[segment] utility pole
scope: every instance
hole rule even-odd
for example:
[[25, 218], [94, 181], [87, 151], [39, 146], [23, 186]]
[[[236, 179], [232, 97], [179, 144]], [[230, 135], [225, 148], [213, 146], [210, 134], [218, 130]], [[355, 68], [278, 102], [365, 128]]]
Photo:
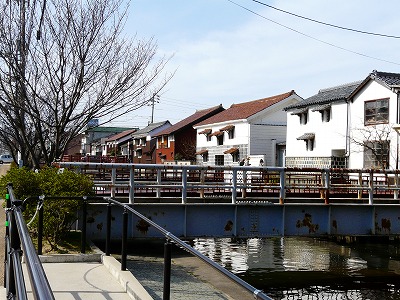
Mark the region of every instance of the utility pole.
[[152, 106], [151, 122], [152, 124], [154, 121], [154, 109], [156, 101], [158, 103], [159, 103], [159, 99], [160, 99], [159, 95], [155, 94], [154, 93], [151, 101], [152, 101], [151, 107]]

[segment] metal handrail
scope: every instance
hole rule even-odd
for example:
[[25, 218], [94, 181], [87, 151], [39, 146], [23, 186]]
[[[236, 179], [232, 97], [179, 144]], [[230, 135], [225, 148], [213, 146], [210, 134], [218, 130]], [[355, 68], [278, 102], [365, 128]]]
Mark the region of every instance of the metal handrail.
[[[100, 201], [108, 203], [107, 212], [105, 256], [110, 255], [111, 225], [112, 215], [111, 210], [113, 205], [123, 208], [122, 237], [121, 264], [121, 270], [126, 272], [127, 258], [127, 242], [128, 220], [128, 213], [132, 214], [146, 222], [160, 232], [166, 239], [164, 259], [164, 281], [163, 300], [169, 299], [170, 293], [170, 279], [171, 257], [168, 251], [170, 251], [169, 244], [170, 241], [193, 255], [197, 257], [235, 282], [251, 293], [252, 293], [255, 299], [272, 300], [260, 290], [257, 289], [201, 253], [159, 225], [132, 208], [128, 204], [120, 202], [110, 197], [80, 196], [75, 197], [71, 196], [42, 196], [27, 198], [23, 203], [34, 200], [41, 201], [63, 199], [78, 200], [82, 200], [82, 208], [81, 221], [82, 225], [81, 232], [81, 253], [85, 253], [86, 235], [86, 206], [90, 200], [96, 201]], [[38, 229], [38, 240], [43, 235]], [[43, 214], [39, 214], [39, 218], [43, 217]], [[40, 247], [37, 252], [41, 253]], [[41, 223], [40, 218], [38, 223]], [[42, 210], [43, 206], [39, 209]]]
[[[357, 192], [357, 198], [361, 199], [365, 191], [368, 195], [368, 204], [373, 204], [375, 192], [392, 193], [395, 200], [399, 198], [400, 184], [399, 176], [400, 170], [360, 169], [291, 168], [260, 166], [217, 166], [179, 165], [115, 163], [92, 163], [70, 162], [58, 162], [55, 166], [76, 169], [80, 171], [103, 171], [102, 175], [110, 173], [110, 180], [95, 180], [95, 187], [109, 190], [112, 197], [116, 198], [116, 190], [120, 188], [129, 189], [129, 203], [133, 203], [136, 192], [146, 190], [155, 192], [158, 199], [163, 191], [172, 189], [181, 193], [182, 203], [187, 203], [189, 189], [196, 192], [204, 199], [204, 190], [217, 190], [221, 189], [231, 194], [231, 201], [234, 205], [240, 199], [246, 199], [248, 192], [261, 188], [279, 193], [279, 203], [284, 204], [287, 192], [292, 189], [303, 191], [319, 191], [326, 204], [329, 203], [329, 197], [337, 191]], [[207, 172], [220, 175], [219, 181], [205, 181], [205, 176]], [[257, 182], [257, 178], [264, 178], [261, 176], [273, 176], [265, 182]], [[190, 181], [190, 175], [194, 173], [198, 176], [195, 181]], [[116, 174], [123, 174], [123, 178], [118, 178]], [[345, 181], [337, 183], [338, 178]], [[153, 177], [147, 177], [149, 171]], [[244, 175], [240, 180], [238, 174]], [[237, 195], [240, 190], [242, 195]], [[252, 182], [252, 177], [256, 182]]]
[[27, 269], [33, 293], [35, 299], [55, 299], [49, 283], [41, 263], [29, 234], [28, 229], [22, 214], [22, 201], [15, 198], [11, 184], [7, 184], [7, 189], [8, 193], [6, 196], [7, 205], [6, 214], [6, 239], [5, 280], [5, 285], [8, 298], [28, 299], [27, 296], [24, 278], [22, 270], [21, 257], [22, 249], [25, 256]]

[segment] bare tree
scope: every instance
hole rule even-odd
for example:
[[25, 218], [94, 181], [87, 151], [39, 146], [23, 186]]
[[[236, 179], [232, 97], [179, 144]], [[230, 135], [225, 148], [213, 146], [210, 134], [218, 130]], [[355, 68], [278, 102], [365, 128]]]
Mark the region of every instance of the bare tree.
[[353, 151], [358, 152], [364, 153], [364, 161], [367, 165], [363, 167], [374, 169], [389, 169], [390, 149], [390, 142], [393, 135], [393, 126], [389, 124], [378, 124], [376, 125], [371, 125], [353, 129], [350, 138], [350, 142], [357, 146], [358, 150], [353, 148]]
[[0, 140], [10, 151], [15, 158], [19, 150], [25, 163], [38, 168], [40, 163], [50, 164], [62, 155], [69, 142], [94, 118], [100, 118], [106, 122], [148, 104], [154, 95], [161, 91], [173, 74], [163, 76], [168, 57], [156, 58], [157, 47], [152, 38], [146, 41], [124, 38], [123, 31], [126, 18], [127, 7], [123, 6], [124, 0], [56, 0], [30, 1], [22, 0], [10, 1], [2, 7], [0, 29]]

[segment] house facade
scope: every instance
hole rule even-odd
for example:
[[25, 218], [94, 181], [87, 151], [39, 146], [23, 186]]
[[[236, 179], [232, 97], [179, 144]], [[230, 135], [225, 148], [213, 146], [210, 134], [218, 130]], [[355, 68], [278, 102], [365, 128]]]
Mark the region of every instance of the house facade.
[[157, 139], [155, 136], [160, 132], [172, 126], [168, 120], [163, 122], [151, 123], [147, 127], [143, 128], [132, 134], [133, 144], [133, 148], [132, 163], [139, 163], [156, 164], [156, 147]]
[[288, 125], [287, 130], [286, 167], [343, 168], [361, 169], [366, 168], [398, 168], [398, 134], [396, 130], [399, 119], [399, 100], [400, 74], [373, 71], [364, 80], [339, 86], [321, 90], [315, 95], [297, 104], [286, 107]]
[[169, 162], [173, 162], [178, 160], [193, 161], [195, 160], [196, 144], [196, 131], [193, 127], [193, 125], [202, 121], [224, 110], [221, 104], [220, 105], [206, 109], [197, 111], [192, 115], [182, 120], [168, 128], [162, 131], [156, 135], [157, 140], [156, 149], [156, 163], [161, 164]]
[[234, 104], [229, 108], [201, 122], [197, 123], [194, 127], [197, 132], [196, 152], [197, 160], [197, 164], [204, 165], [234, 165], [245, 164], [259, 165], [259, 164], [271, 166], [283, 165], [284, 146], [286, 137], [286, 114], [283, 110], [284, 107], [295, 104], [302, 100], [293, 90], [286, 93], [262, 99], [238, 104]]
[[111, 155], [112, 156], [130, 156], [132, 151], [131, 143], [132, 145], [132, 139], [131, 135], [139, 129], [137, 127], [132, 129], [128, 129], [116, 134], [102, 140], [102, 155], [105, 156]]

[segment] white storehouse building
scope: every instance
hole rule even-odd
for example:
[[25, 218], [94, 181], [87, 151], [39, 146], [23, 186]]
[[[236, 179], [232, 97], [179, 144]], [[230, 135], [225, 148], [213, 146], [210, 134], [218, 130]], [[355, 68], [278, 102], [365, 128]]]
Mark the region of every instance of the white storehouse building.
[[273, 166], [283, 165], [284, 161], [284, 144], [286, 137], [286, 112], [283, 111], [284, 107], [295, 104], [302, 100], [293, 90], [286, 93], [266, 98], [248, 102], [230, 105], [231, 107], [193, 126], [197, 131], [196, 150], [197, 164], [204, 165], [237, 165], [241, 162], [258, 166], [260, 162], [264, 165]]
[[374, 71], [364, 79], [365, 80], [321, 90], [317, 94], [298, 103], [285, 108], [287, 114], [286, 167], [348, 168], [354, 169], [371, 168], [384, 168], [397, 169], [399, 158], [398, 152], [399, 144], [399, 136], [396, 130], [400, 130], [399, 122], [400, 80], [400, 74]]

